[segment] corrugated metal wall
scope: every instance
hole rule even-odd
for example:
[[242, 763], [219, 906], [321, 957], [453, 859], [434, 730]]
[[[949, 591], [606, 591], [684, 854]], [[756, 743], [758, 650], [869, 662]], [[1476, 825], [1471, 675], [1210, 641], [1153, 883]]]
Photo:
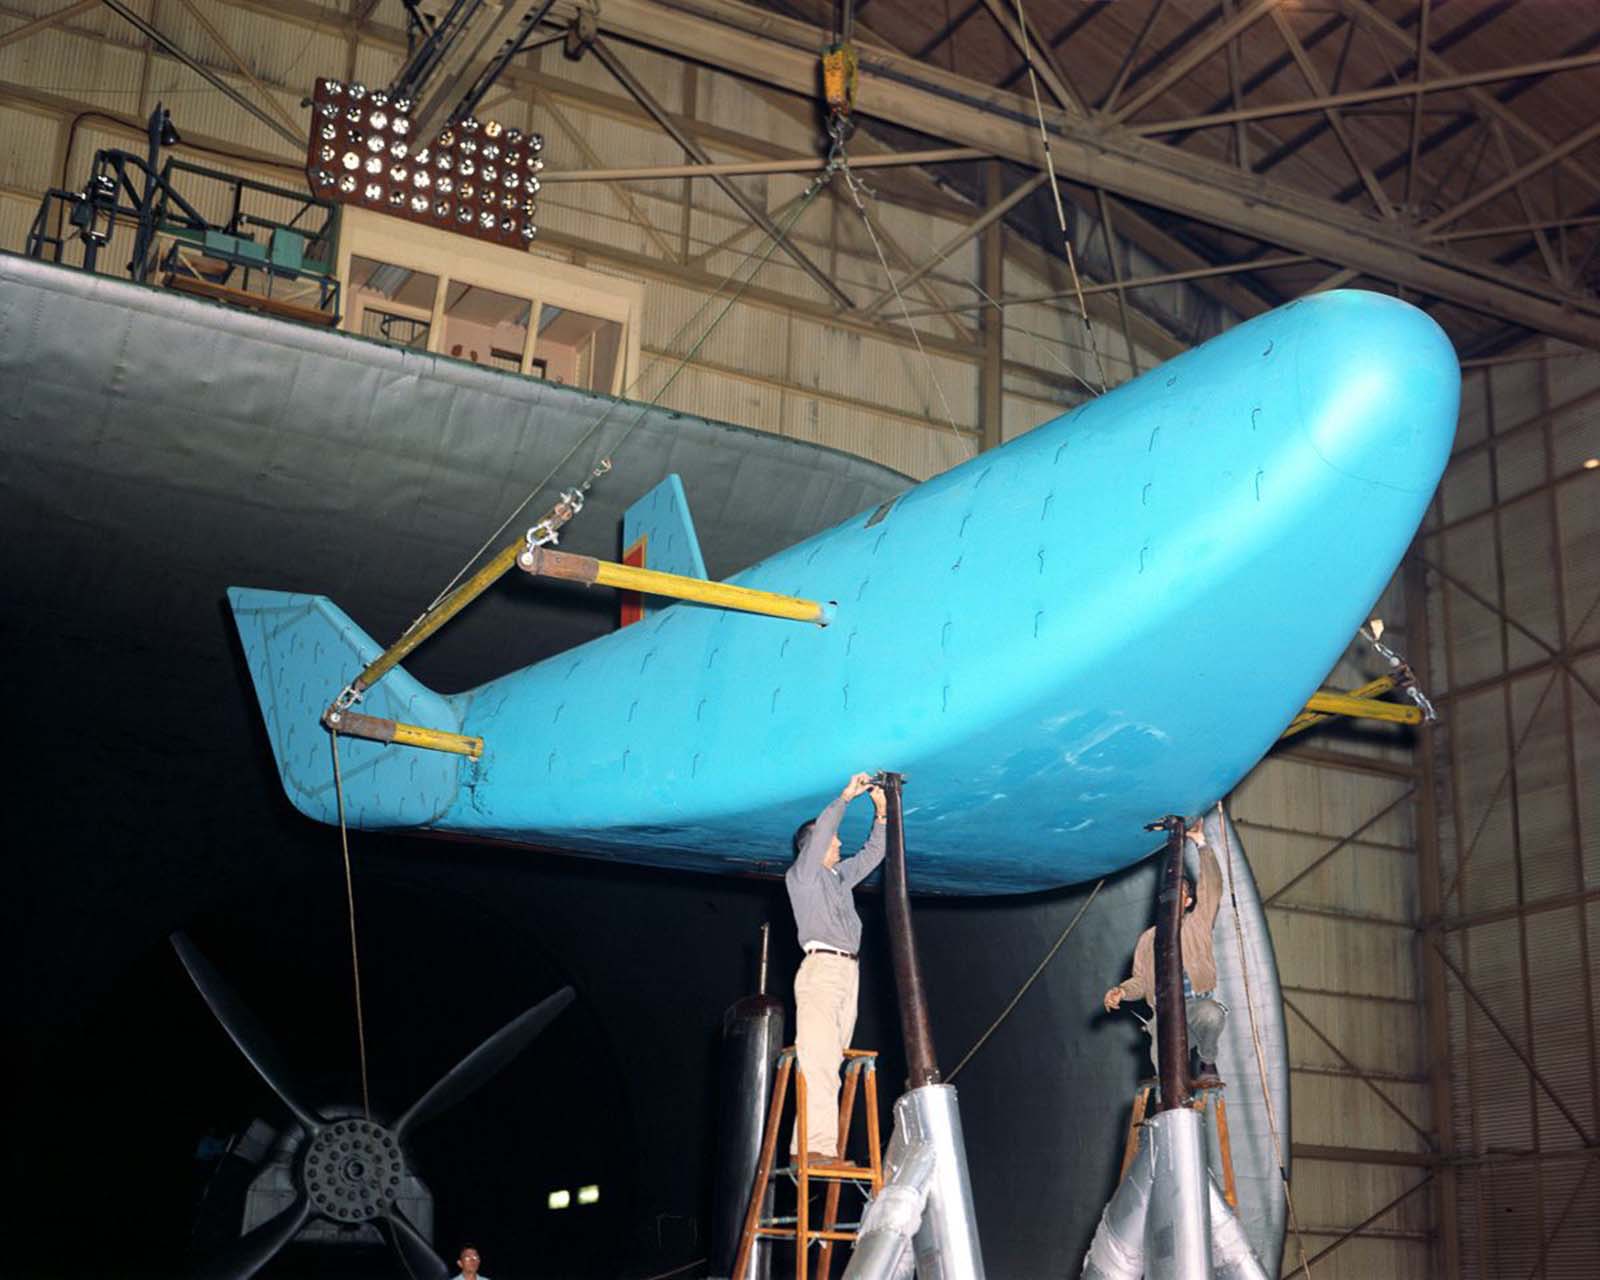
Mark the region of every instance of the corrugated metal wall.
[[1466, 377], [1457, 452], [1422, 544], [1428, 567], [1431, 657], [1444, 715], [1438, 741], [1444, 901], [1441, 934], [1449, 967], [1454, 1138], [1461, 1165], [1458, 1200], [1465, 1276], [1589, 1277], [1595, 1274], [1600, 1234], [1600, 1179], [1592, 1171], [1600, 1125], [1600, 1074], [1595, 1063], [1600, 934], [1600, 832], [1596, 781], [1600, 734], [1600, 468], [1600, 428], [1600, 358], [1574, 358], [1550, 344], [1553, 359], [1487, 367]]

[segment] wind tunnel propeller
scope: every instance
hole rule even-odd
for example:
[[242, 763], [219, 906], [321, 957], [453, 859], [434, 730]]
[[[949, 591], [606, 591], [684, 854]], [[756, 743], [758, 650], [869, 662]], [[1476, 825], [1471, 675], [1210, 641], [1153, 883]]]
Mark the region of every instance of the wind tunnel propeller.
[[392, 1127], [362, 1117], [326, 1118], [304, 1103], [272, 1038], [208, 959], [184, 934], [174, 933], [170, 942], [211, 1012], [263, 1080], [297, 1120], [300, 1131], [294, 1168], [297, 1196], [287, 1208], [239, 1238], [197, 1271], [202, 1280], [249, 1280], [294, 1238], [316, 1216], [341, 1225], [378, 1224], [415, 1280], [444, 1280], [450, 1269], [395, 1201], [409, 1171], [404, 1139], [418, 1126], [440, 1115], [487, 1083], [511, 1062], [576, 998], [571, 987], [563, 988], [511, 1020], [464, 1057], [419, 1098]]

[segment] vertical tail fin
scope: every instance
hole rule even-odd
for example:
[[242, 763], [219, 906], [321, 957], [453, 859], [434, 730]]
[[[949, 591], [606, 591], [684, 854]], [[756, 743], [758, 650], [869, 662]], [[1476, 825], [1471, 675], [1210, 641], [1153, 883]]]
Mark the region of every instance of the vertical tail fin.
[[[640, 567], [704, 579], [708, 577], [680, 476], [671, 474], [625, 511], [623, 526], [623, 562]], [[662, 606], [651, 598], [625, 591], [622, 598], [620, 625], [626, 626]]]
[[[234, 587], [227, 592], [285, 791], [302, 814], [324, 823], [339, 821], [330, 737], [320, 722], [322, 713], [355, 674], [384, 649], [326, 597]], [[427, 750], [342, 737], [338, 741], [348, 823], [358, 828], [385, 829], [424, 826], [438, 818], [455, 802], [463, 774], [462, 759]], [[366, 694], [362, 709], [372, 715], [458, 732], [461, 718], [455, 699], [436, 694], [397, 666]]]

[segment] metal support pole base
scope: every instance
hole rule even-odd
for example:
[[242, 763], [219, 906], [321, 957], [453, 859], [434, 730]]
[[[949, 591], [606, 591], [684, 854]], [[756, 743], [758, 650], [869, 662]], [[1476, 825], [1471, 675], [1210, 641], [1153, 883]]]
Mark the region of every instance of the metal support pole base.
[[[865, 1213], [862, 1231], [845, 1274], [846, 1280], [895, 1280], [910, 1275], [913, 1250], [918, 1280], [985, 1280], [956, 1090], [947, 1084], [932, 1084], [908, 1091], [894, 1104], [895, 1127], [886, 1158], [887, 1181]], [[922, 1199], [920, 1221], [909, 1214], [917, 1199]], [[909, 1236], [912, 1249], [904, 1247]]]
[[1103, 1213], [1083, 1266], [1082, 1280], [1266, 1280], [1266, 1274], [1252, 1250], [1240, 1224], [1208, 1169], [1202, 1115], [1191, 1108], [1161, 1112], [1144, 1123], [1139, 1152]]

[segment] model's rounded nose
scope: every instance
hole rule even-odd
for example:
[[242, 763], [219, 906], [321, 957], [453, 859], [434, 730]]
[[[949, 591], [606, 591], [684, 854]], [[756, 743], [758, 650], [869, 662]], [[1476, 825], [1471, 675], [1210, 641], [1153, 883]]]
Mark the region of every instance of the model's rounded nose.
[[1460, 395], [1460, 370], [1454, 349], [1440, 326], [1420, 309], [1387, 295], [1347, 289], [1310, 296], [1299, 303], [1305, 310], [1298, 357], [1298, 376], [1303, 427], [1317, 453], [1336, 470], [1359, 479], [1411, 492], [1431, 492], [1440, 478], [1454, 438]]

